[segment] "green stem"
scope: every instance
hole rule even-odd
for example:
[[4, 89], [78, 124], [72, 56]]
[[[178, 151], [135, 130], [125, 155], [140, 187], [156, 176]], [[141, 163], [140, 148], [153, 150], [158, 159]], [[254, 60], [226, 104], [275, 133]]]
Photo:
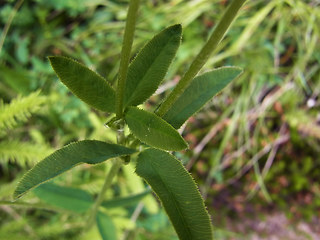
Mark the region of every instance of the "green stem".
[[114, 161], [112, 166], [106, 178], [103, 186], [92, 208], [88, 223], [88, 226], [89, 228], [93, 226], [95, 222], [96, 216], [100, 206], [104, 198], [106, 192], [110, 187], [112, 183], [113, 178], [116, 176], [122, 164], [122, 160], [120, 158], [116, 158]]
[[179, 97], [185, 90], [189, 85], [193, 79], [207, 61], [211, 54], [216, 48], [224, 36], [232, 22], [235, 18], [239, 10], [242, 6], [246, 0], [233, 0], [229, 6], [221, 19], [214, 30], [209, 39], [194, 60], [188, 70], [180, 81], [174, 89], [161, 105], [157, 111], [157, 115], [162, 116], [168, 111], [170, 107]]
[[[92, 208], [89, 219], [88, 224], [89, 222], [88, 227], [90, 228], [94, 225], [96, 217], [97, 214], [100, 206], [104, 198], [106, 192], [110, 187], [112, 183], [113, 178], [116, 176], [121, 167], [122, 163], [122, 159], [121, 158], [117, 158], [113, 160], [113, 164], [109, 172], [106, 177], [104, 184]], [[124, 122], [125, 121], [121, 120], [118, 125], [117, 138], [117, 143], [121, 145], [123, 145], [126, 141], [126, 137], [124, 133]]]
[[123, 112], [123, 105], [125, 86], [127, 75], [130, 58], [130, 56], [133, 40], [134, 34], [137, 15], [140, 0], [130, 0], [125, 29], [124, 37], [122, 47], [120, 63], [119, 72], [116, 101], [116, 114], [118, 119], [122, 118]]

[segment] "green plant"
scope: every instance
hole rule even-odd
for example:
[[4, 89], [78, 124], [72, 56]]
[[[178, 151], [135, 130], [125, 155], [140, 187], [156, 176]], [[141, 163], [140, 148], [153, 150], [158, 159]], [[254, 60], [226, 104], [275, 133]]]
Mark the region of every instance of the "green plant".
[[[48, 57], [54, 70], [62, 82], [80, 99], [95, 109], [115, 115], [106, 125], [117, 131], [117, 144], [93, 140], [85, 140], [69, 144], [53, 153], [37, 164], [23, 176], [14, 193], [14, 199], [19, 198], [32, 189], [42, 184], [39, 189], [53, 194], [56, 201], [52, 204], [77, 212], [85, 212], [90, 211], [88, 222], [89, 227], [96, 223], [103, 239], [116, 239], [115, 232], [107, 231], [105, 226], [113, 225], [112, 220], [99, 208], [105, 206], [103, 199], [106, 191], [110, 186], [112, 180], [119, 170], [123, 163], [128, 163], [135, 154], [140, 151], [137, 157], [136, 173], [150, 185], [162, 203], [180, 239], [213, 239], [211, 223], [200, 194], [193, 179], [180, 162], [174, 155], [166, 151], [177, 151], [186, 149], [188, 145], [177, 130], [207, 102], [235, 78], [241, 74], [242, 70], [236, 67], [224, 67], [196, 76], [218, 45], [245, 0], [234, 0], [228, 8], [209, 39], [195, 59], [186, 73], [171, 93], [158, 107], [154, 113], [136, 107], [143, 103], [154, 93], [165, 76], [180, 44], [182, 30], [180, 25], [174, 25], [165, 29], [148, 42], [129, 65], [139, 0], [131, 0], [128, 12], [120, 63], [117, 86], [116, 90], [110, 85], [108, 81], [80, 63], [65, 57]], [[44, 183], [81, 163], [95, 164], [115, 158], [98, 198], [94, 202], [91, 196], [80, 190], [68, 190], [42, 183]], [[125, 134], [126, 125], [130, 128], [131, 134]], [[70, 199], [74, 204], [67, 206]]]
[[10, 160], [15, 162], [22, 166], [29, 164], [35, 164], [39, 160], [51, 153], [51, 149], [45, 144], [39, 144], [37, 145], [33, 142], [27, 142], [18, 140], [12, 136], [16, 136], [13, 131], [22, 123], [27, 121], [33, 113], [37, 113], [46, 102], [48, 102], [48, 98], [40, 95], [39, 91], [31, 93], [27, 96], [23, 97], [19, 96], [13, 99], [10, 103], [6, 104], [1, 99], [0, 102], [0, 164], [7, 164]]

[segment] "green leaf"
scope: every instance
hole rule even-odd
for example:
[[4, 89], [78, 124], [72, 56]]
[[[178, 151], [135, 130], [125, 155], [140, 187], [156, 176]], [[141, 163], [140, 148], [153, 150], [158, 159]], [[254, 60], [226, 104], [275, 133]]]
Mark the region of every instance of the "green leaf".
[[158, 34], [146, 44], [129, 66], [124, 98], [124, 106], [137, 105], [142, 103], [154, 93], [165, 76], [180, 44], [182, 30], [181, 25], [177, 24], [167, 28]]
[[147, 181], [161, 201], [178, 235], [181, 240], [205, 240], [212, 239], [212, 228], [209, 216], [207, 212], [202, 198], [193, 179], [183, 166], [180, 161], [170, 154], [161, 150], [153, 149], [147, 149], [141, 153], [138, 157], [136, 169], [136, 173]]
[[184, 122], [190, 117], [201, 109], [207, 102], [224, 88], [228, 84], [242, 73], [241, 69], [237, 67], [222, 67], [206, 73], [195, 78], [193, 80], [190, 85], [170, 108], [167, 112], [163, 117], [163, 119], [170, 123], [173, 127], [177, 129], [181, 127]]
[[90, 208], [94, 202], [93, 197], [87, 192], [83, 190], [69, 187], [61, 186], [51, 183], [46, 183], [39, 186], [33, 190], [36, 196], [45, 202], [51, 205], [75, 212], [80, 213], [86, 212]]
[[[79, 189], [70, 187], [60, 186], [56, 184], [52, 183], [45, 183], [33, 189], [34, 194], [42, 200], [47, 203], [51, 205], [75, 212], [80, 213], [86, 212], [93, 204], [94, 200], [92, 195], [86, 191]], [[136, 204], [152, 191], [149, 189], [143, 192], [136, 194], [123, 197], [118, 197], [108, 200], [102, 202], [101, 207], [108, 209], [118, 207], [122, 207], [131, 206]]]
[[188, 146], [187, 144], [178, 132], [169, 124], [159, 117], [153, 113], [148, 112], [140, 109], [136, 107], [129, 107], [125, 115], [125, 120], [133, 134], [141, 141], [153, 147], [171, 151], [180, 150], [187, 148]]
[[135, 150], [130, 149], [117, 145], [94, 140], [86, 140], [72, 143], [60, 149], [53, 153], [37, 164], [30, 170], [25, 174], [19, 183], [14, 193], [14, 198], [19, 198], [31, 189], [59, 175], [77, 165], [81, 163], [95, 164], [100, 163], [108, 159], [120, 156], [123, 156], [131, 154], [135, 152]]
[[108, 83], [105, 79], [85, 66], [71, 59], [65, 57], [57, 56], [49, 57], [50, 62], [54, 70], [60, 79], [70, 90], [74, 94], [84, 102], [92, 107], [102, 111], [109, 112], [115, 112], [115, 91]]
[[101, 206], [105, 208], [123, 207], [135, 205], [136, 204], [146, 196], [151, 193], [151, 190], [146, 190], [146, 191], [136, 194], [124, 197], [118, 197], [108, 200], [102, 202]]
[[116, 229], [114, 224], [112, 220], [109, 216], [104, 213], [100, 212], [98, 212], [96, 219], [98, 228], [101, 236], [103, 240], [113, 240], [117, 239]]

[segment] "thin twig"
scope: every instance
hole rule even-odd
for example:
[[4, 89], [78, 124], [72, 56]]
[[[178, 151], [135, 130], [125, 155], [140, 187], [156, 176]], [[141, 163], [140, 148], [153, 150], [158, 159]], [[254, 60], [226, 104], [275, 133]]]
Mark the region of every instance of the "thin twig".
[[[269, 154], [268, 158], [262, 171], [262, 178], [264, 179], [266, 176], [268, 172], [271, 167], [274, 160], [277, 152], [280, 146], [280, 144], [274, 144]], [[279, 135], [282, 136], [286, 135], [284, 133], [286, 129], [285, 124], [281, 124], [283, 125], [280, 128]], [[258, 183], [257, 182], [253, 188], [252, 192], [256, 192], [259, 188], [260, 187]]]
[[[257, 119], [285, 93], [294, 87], [294, 84], [291, 82], [289, 82], [284, 85], [277, 89], [276, 89], [268, 94], [260, 105], [253, 108], [247, 112], [247, 119], [252, 121]], [[258, 161], [259, 159], [270, 151], [272, 146], [272, 143], [268, 145], [255, 155], [253, 161]], [[227, 162], [222, 166], [220, 165], [215, 167], [212, 172], [219, 171], [223, 170], [228, 165]], [[235, 177], [237, 178], [235, 180], [231, 179], [226, 183], [228, 184], [233, 183], [240, 178], [243, 174], [239, 177]], [[211, 186], [213, 180], [208, 178], [211, 176], [208, 176], [207, 186]], [[239, 121], [241, 117], [237, 117], [239, 118], [234, 119], [234, 121]], [[203, 191], [203, 195], [206, 196], [205, 191]], [[249, 168], [254, 165], [250, 165]], [[243, 153], [246, 151], [242, 152]]]
[[218, 170], [222, 170], [227, 168], [228, 167], [232, 164], [232, 160], [236, 158], [238, 158], [246, 152], [250, 147], [250, 145], [248, 144], [244, 144], [244, 145], [240, 147], [235, 151], [225, 156], [221, 164], [218, 168]]
[[189, 161], [186, 166], [186, 169], [189, 170], [191, 169], [193, 165], [196, 161], [204, 148], [213, 137], [226, 125], [229, 120], [230, 119], [224, 119], [224, 120], [214, 125], [208, 133], [200, 142], [194, 149], [194, 154], [192, 158]]
[[[15, 210], [8, 206], [1, 206], [0, 208], [7, 213], [12, 216], [13, 219], [17, 221], [21, 220], [22, 218]], [[25, 231], [31, 235], [31, 236], [35, 237], [36, 235], [32, 228], [28, 223], [26, 220], [25, 223], [24, 227]]]
[[[256, 119], [282, 96], [284, 92], [285, 92], [293, 88], [293, 83], [288, 83], [277, 89], [269, 93], [264, 99], [262, 103], [258, 106], [248, 111], [247, 115], [247, 119], [252, 121]], [[191, 158], [186, 167], [189, 171], [193, 165], [201, 153], [201, 152], [211, 139], [229, 123], [231, 119], [227, 118], [221, 122], [213, 126], [209, 132], [200, 142], [194, 149], [194, 156]], [[219, 166], [219, 170], [225, 169], [229, 164], [229, 162], [235, 157], [231, 156], [229, 158], [224, 160], [223, 166]], [[234, 154], [238, 155], [239, 153], [243, 154], [248, 148], [247, 146], [240, 149], [242, 150]], [[235, 121], [240, 121], [240, 116], [234, 120]]]
[[280, 145], [286, 142], [290, 139], [290, 135], [289, 134], [285, 134], [276, 139], [273, 143], [268, 144], [256, 154], [252, 157], [251, 161], [249, 162], [244, 166], [239, 174], [233, 178], [228, 180], [227, 183], [228, 184], [232, 184], [236, 182], [239, 179], [247, 172], [251, 169], [253, 165], [257, 162], [273, 148], [277, 145]]
[[[141, 213], [144, 206], [144, 203], [142, 202], [140, 202], [135, 209], [130, 219], [134, 224], [136, 222], [138, 218]], [[124, 233], [121, 239], [122, 240], [128, 239], [127, 238], [130, 231], [128, 228]]]

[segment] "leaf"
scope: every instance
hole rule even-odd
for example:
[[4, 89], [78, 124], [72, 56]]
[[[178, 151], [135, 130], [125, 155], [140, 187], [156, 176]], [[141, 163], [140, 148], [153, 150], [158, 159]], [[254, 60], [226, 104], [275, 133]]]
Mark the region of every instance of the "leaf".
[[153, 113], [148, 112], [140, 109], [136, 107], [129, 107], [125, 115], [125, 120], [133, 134], [141, 141], [151, 146], [165, 150], [175, 151], [176, 150], [181, 150], [187, 148], [188, 146], [187, 144], [178, 132], [169, 124], [159, 117]]
[[199, 192], [193, 179], [183, 166], [180, 161], [167, 152], [151, 148], [142, 152], [138, 157], [136, 169], [136, 173], [147, 181], [161, 201], [178, 235], [181, 240], [205, 240], [212, 239], [212, 228], [209, 216], [205, 208], [203, 200]]
[[[56, 184], [52, 183], [45, 183], [32, 190], [36, 196], [45, 202], [51, 205], [79, 213], [85, 212], [93, 205], [94, 201], [93, 196], [85, 190], [70, 187], [60, 186]], [[148, 189], [143, 192], [136, 194], [123, 197], [119, 197], [104, 201], [101, 203], [101, 207], [108, 209], [118, 207], [122, 207], [131, 206], [136, 204], [152, 191]]]
[[86, 140], [72, 143], [56, 151], [37, 164], [23, 176], [23, 177], [16, 188], [14, 194], [14, 198], [19, 198], [31, 189], [59, 175], [77, 165], [81, 163], [95, 164], [100, 163], [108, 159], [120, 156], [128, 155], [134, 153], [135, 150], [130, 149], [117, 145], [94, 140]]
[[176, 101], [170, 108], [167, 113], [163, 117], [163, 119], [170, 123], [173, 127], [177, 129], [181, 127], [184, 122], [190, 117], [197, 112], [213, 97], [219, 92], [228, 84], [234, 79], [240, 75], [242, 71], [239, 67], [222, 67], [206, 73], [195, 78], [193, 80], [190, 85]]
[[102, 202], [101, 206], [105, 208], [109, 208], [120, 207], [130, 206], [134, 205], [141, 200], [151, 192], [150, 190], [145, 190], [144, 192], [128, 196], [124, 197], [119, 197], [108, 200]]
[[167, 28], [158, 34], [146, 44], [129, 66], [124, 98], [124, 106], [137, 105], [142, 103], [154, 93], [165, 76], [180, 44], [182, 29], [180, 23]]
[[83, 190], [69, 187], [61, 186], [51, 183], [45, 183], [34, 189], [33, 191], [35, 195], [45, 202], [51, 205], [56, 206], [61, 208], [79, 213], [85, 212], [91, 207], [94, 202], [93, 197], [87, 192]]
[[58, 56], [49, 57], [50, 62], [54, 70], [62, 82], [68, 87], [70, 91], [83, 101], [92, 107], [102, 111], [109, 112], [115, 112], [115, 91], [108, 83], [105, 79], [85, 66], [71, 59], [64, 57]]
[[112, 220], [109, 216], [104, 213], [100, 212], [98, 212], [96, 219], [98, 228], [101, 236], [103, 240], [113, 240], [117, 239], [116, 229], [114, 224]]

